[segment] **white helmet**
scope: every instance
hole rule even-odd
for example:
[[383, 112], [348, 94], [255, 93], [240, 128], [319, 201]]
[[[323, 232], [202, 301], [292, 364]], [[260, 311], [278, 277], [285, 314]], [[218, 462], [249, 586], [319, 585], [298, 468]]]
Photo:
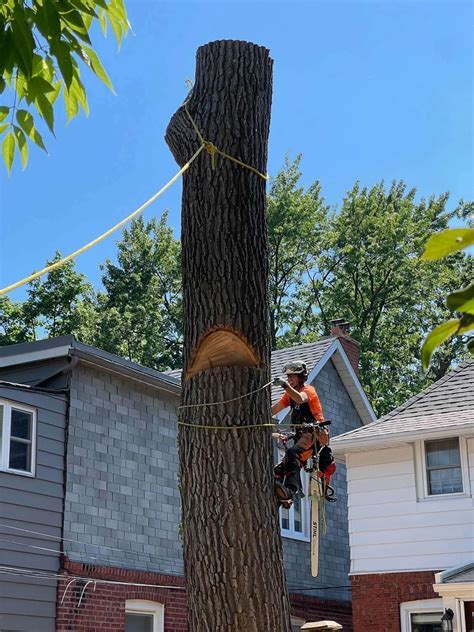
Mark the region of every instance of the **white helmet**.
[[286, 364], [283, 369], [286, 375], [295, 374], [301, 375], [306, 378], [308, 374], [307, 367], [305, 363], [300, 361], [295, 361]]

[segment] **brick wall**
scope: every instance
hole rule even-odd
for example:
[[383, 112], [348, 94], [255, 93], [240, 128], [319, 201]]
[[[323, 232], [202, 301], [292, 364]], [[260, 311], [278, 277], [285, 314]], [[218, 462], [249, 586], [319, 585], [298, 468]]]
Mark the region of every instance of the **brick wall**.
[[357, 376], [359, 376], [359, 370], [360, 348], [360, 343], [356, 341], [350, 337], [343, 335], [339, 335], [337, 336]]
[[[185, 632], [187, 628], [187, 616], [185, 584], [183, 578], [133, 570], [117, 569], [86, 565], [65, 560], [61, 578], [58, 582], [57, 601], [57, 615], [56, 632], [123, 632], [125, 628], [125, 605], [127, 600], [135, 599], [154, 602], [164, 605], [164, 632]], [[166, 585], [176, 588], [160, 588], [98, 583], [95, 588], [92, 582], [86, 587], [80, 607], [78, 605], [85, 583], [79, 580], [69, 585], [63, 604], [60, 604], [65, 591], [72, 577], [84, 577], [86, 581], [91, 578], [125, 582]]]
[[291, 614], [308, 622], [314, 622], [324, 620], [335, 621], [343, 626], [343, 632], [353, 632], [352, 621], [352, 615], [351, 604], [333, 600], [321, 599], [314, 597], [295, 594], [290, 594], [291, 608]]
[[434, 592], [432, 586], [435, 581], [434, 574], [439, 571], [424, 571], [420, 572], [356, 575], [351, 577], [353, 601], [353, 616], [354, 632], [365, 632], [370, 629], [379, 632], [400, 632], [400, 618], [399, 609], [400, 603], [409, 601], [433, 599], [439, 597]]

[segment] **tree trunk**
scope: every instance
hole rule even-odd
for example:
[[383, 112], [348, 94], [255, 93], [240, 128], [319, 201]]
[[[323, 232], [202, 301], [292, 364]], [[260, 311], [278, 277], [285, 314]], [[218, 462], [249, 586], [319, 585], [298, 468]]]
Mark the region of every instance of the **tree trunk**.
[[[214, 169], [210, 155], [204, 150], [183, 177], [182, 219], [182, 244], [184, 335], [183, 405], [227, 400], [257, 389], [269, 381], [270, 343], [268, 292], [268, 250], [265, 208], [265, 182], [259, 175], [217, 154]], [[189, 626], [191, 631], [289, 632], [291, 626], [276, 505], [273, 494], [271, 428], [232, 430], [179, 426], [180, 477], [183, 518], [184, 557], [189, 603]], [[271, 102], [272, 62], [266, 49], [249, 43], [236, 41], [216, 41], [197, 49], [196, 83], [186, 105], [203, 137], [223, 151], [265, 174]], [[206, 426], [245, 426], [270, 422], [269, 388], [241, 400], [216, 406], [184, 408], [179, 421]], [[182, 166], [200, 146], [199, 138], [182, 106], [171, 119], [165, 137], [178, 163]]]

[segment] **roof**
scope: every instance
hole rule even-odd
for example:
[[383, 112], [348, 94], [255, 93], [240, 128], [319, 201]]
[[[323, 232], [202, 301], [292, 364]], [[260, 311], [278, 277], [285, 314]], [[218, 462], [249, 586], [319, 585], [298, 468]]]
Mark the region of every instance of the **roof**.
[[365, 450], [372, 445], [376, 447], [390, 447], [396, 444], [403, 444], [419, 438], [440, 438], [453, 434], [453, 428], [458, 435], [474, 435], [474, 360], [467, 360], [442, 378], [376, 422], [341, 435], [331, 441], [333, 452], [339, 455], [354, 451]]
[[[337, 337], [326, 337], [317, 341], [289, 347], [272, 351], [271, 358], [271, 378], [282, 376], [284, 365], [295, 360], [299, 360], [306, 363], [308, 370], [308, 382], [312, 383], [325, 365], [331, 359], [364, 425], [375, 420], [375, 415], [343, 348]], [[281, 396], [281, 387], [272, 387], [271, 399], [274, 404]], [[180, 380], [182, 370], [168, 371], [168, 375]], [[286, 410], [277, 416], [281, 419], [285, 416]]]
[[174, 394], [178, 395], [181, 389], [179, 380], [169, 375], [146, 367], [113, 354], [85, 344], [78, 341], [71, 335], [58, 337], [34, 342], [22, 343], [0, 347], [0, 368], [29, 364], [55, 358], [63, 358], [74, 359], [107, 370]]

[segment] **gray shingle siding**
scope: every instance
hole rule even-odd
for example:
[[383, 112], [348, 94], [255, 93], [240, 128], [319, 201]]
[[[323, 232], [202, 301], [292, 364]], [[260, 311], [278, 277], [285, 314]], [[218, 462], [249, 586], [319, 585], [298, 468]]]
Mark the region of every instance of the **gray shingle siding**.
[[[183, 567], [179, 535], [180, 507], [178, 483], [178, 459], [176, 443], [176, 398], [114, 374], [80, 364], [72, 371], [66, 494], [64, 525], [65, 537], [80, 540], [82, 544], [66, 543], [65, 550], [71, 559], [92, 563], [97, 557], [97, 563], [174, 574], [183, 574]], [[93, 545], [118, 549], [111, 550]]]
[[[27, 529], [60, 538], [61, 530], [64, 488], [63, 484], [66, 401], [64, 396], [55, 396], [37, 391], [8, 386], [3, 384], [0, 388], [0, 398], [37, 408], [37, 445], [36, 476], [30, 477], [0, 471], [0, 523], [8, 526], [0, 526], [0, 539], [16, 542], [0, 542], [0, 564], [29, 569], [57, 572], [60, 566], [60, 541], [22, 532], [15, 529]], [[51, 632], [55, 631], [56, 586], [54, 582], [3, 574], [0, 578], [0, 629], [22, 630], [26, 632]], [[46, 551], [32, 548], [32, 546], [43, 547], [53, 551]]]
[[[336, 473], [332, 480], [336, 491], [337, 503], [325, 503], [326, 511], [327, 535], [321, 535], [320, 546], [320, 565], [319, 576], [315, 579], [311, 577], [309, 543], [287, 538], [283, 538], [284, 555], [287, 578], [290, 591], [297, 592], [297, 588], [307, 588], [335, 586], [349, 586], [348, 576], [350, 563], [348, 528], [346, 467], [338, 462]], [[318, 393], [325, 417], [332, 421], [331, 430], [332, 437], [361, 426], [361, 421], [347, 393], [331, 360], [329, 360], [320, 372], [313, 383]], [[330, 599], [351, 600], [350, 591], [341, 589], [329, 590], [307, 593]]]

